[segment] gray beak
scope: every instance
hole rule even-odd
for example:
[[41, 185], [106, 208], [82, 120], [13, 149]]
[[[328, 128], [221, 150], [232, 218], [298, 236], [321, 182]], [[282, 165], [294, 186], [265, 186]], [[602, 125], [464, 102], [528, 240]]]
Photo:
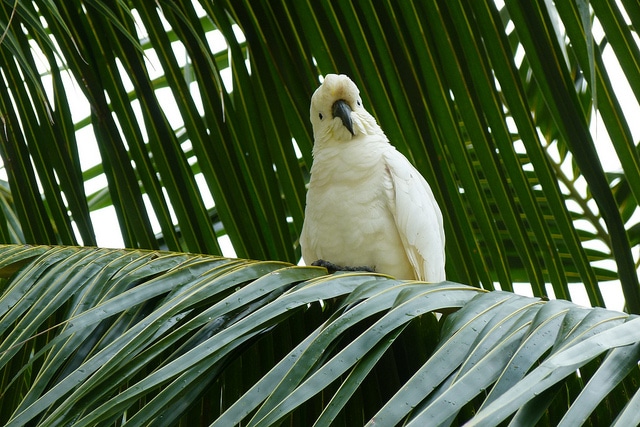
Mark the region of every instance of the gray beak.
[[353, 126], [351, 116], [352, 110], [346, 101], [342, 100], [339, 100], [333, 103], [332, 110], [333, 118], [338, 117], [342, 120], [343, 124], [349, 131], [352, 135], [356, 135], [353, 130]]

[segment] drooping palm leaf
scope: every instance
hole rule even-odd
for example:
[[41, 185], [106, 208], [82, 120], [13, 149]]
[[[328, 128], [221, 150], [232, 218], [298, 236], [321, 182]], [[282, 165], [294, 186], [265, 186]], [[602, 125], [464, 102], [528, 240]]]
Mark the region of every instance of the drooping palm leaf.
[[[592, 305], [603, 305], [603, 281], [621, 278], [629, 312], [640, 312], [637, 277], [630, 247], [640, 242], [637, 220], [640, 162], [630, 120], [612, 87], [626, 79], [636, 106], [640, 99], [637, 37], [640, 9], [634, 1], [579, 0], [557, 3], [470, 1], [381, 2], [239, 1], [6, 1], [0, 5], [0, 27], [7, 33], [0, 47], [0, 115], [3, 125], [0, 146], [6, 176], [1, 193], [0, 238], [5, 242], [96, 245], [95, 224], [89, 210], [113, 205], [126, 246], [220, 254], [217, 238], [226, 233], [240, 257], [298, 262], [306, 177], [313, 150], [307, 105], [321, 73], [349, 73], [393, 143], [413, 161], [432, 185], [446, 217], [448, 278], [470, 285], [511, 290], [514, 282], [530, 283], [535, 295], [545, 295], [550, 283], [556, 297], [570, 299], [569, 282], [582, 283]], [[617, 418], [618, 425], [638, 425], [637, 318], [625, 314], [480, 290], [452, 283], [429, 286], [358, 273], [329, 278], [316, 268], [297, 268], [275, 261], [257, 262], [153, 251], [7, 246], [0, 249], [0, 420], [13, 423], [144, 424], [270, 424], [284, 419], [296, 424], [339, 425], [454, 422], [493, 425], [513, 416], [513, 421], [598, 425]], [[602, 172], [589, 128], [596, 108], [604, 124], [595, 134], [609, 135], [623, 170]], [[91, 133], [100, 161], [88, 167], [80, 162]], [[612, 75], [604, 56], [613, 50], [625, 76]], [[71, 115], [79, 97], [92, 108], [85, 118]], [[107, 188], [87, 190], [84, 180], [105, 176]], [[430, 313], [440, 310], [448, 313], [440, 321]], [[215, 206], [207, 205], [205, 193], [212, 194]]]
[[0, 246], [0, 273], [3, 291], [0, 295], [0, 421], [6, 426], [71, 424], [79, 426], [112, 425], [273, 425], [284, 420], [300, 425], [396, 425], [435, 425], [441, 423], [495, 425], [506, 419], [542, 420], [547, 424], [596, 424], [619, 417], [633, 425], [640, 421], [633, 402], [638, 394], [640, 339], [637, 316], [596, 308], [584, 308], [565, 301], [545, 301], [504, 292], [489, 292], [451, 282], [429, 285], [360, 273], [326, 276], [320, 268], [153, 251], [57, 247]]
[[[0, 21], [9, 23], [0, 65], [7, 86], [0, 90], [4, 127], [0, 146], [11, 191], [3, 234], [5, 242], [97, 244], [90, 209], [113, 205], [125, 246], [221, 254], [217, 238], [225, 233], [241, 258], [299, 260], [298, 237], [302, 222], [305, 180], [311, 160], [312, 138], [307, 118], [309, 98], [321, 73], [347, 72], [361, 88], [366, 106], [375, 114], [391, 141], [414, 162], [433, 187], [446, 219], [448, 275], [452, 280], [493, 289], [496, 284], [509, 291], [515, 282], [530, 283], [535, 294], [544, 296], [550, 283], [556, 297], [570, 299], [569, 282], [582, 283], [592, 305], [604, 305], [600, 282], [620, 277], [629, 311], [640, 312], [637, 276], [629, 242], [637, 243], [635, 212], [638, 206], [640, 162], [629, 123], [611, 86], [614, 78], [602, 58], [605, 49], [613, 49], [637, 102], [637, 44], [633, 36], [640, 12], [633, 2], [582, 1], [528, 5], [513, 0], [500, 5], [491, 1], [363, 2], [236, 2], [160, 1], [106, 2], [95, 0], [82, 7], [80, 2], [42, 1], [27, 3], [4, 2]], [[596, 107], [605, 125], [596, 132], [610, 136], [623, 170], [609, 177], [602, 172], [589, 128]], [[78, 159], [88, 131], [94, 134], [101, 162], [89, 171]], [[109, 187], [87, 195], [82, 180], [104, 175]], [[78, 96], [89, 103], [92, 113], [85, 119], [70, 116]], [[204, 193], [211, 193], [215, 206], [206, 205]], [[69, 89], [68, 76], [77, 81], [77, 89]], [[201, 172], [206, 189], [193, 177]]]

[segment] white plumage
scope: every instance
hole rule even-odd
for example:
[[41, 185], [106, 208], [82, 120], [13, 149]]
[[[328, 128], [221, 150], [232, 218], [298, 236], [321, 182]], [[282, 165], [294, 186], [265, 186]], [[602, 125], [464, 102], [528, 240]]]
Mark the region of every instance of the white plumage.
[[445, 280], [445, 239], [441, 212], [428, 184], [408, 160], [392, 146], [374, 118], [363, 108], [358, 89], [348, 76], [329, 74], [312, 96], [310, 113], [314, 134], [313, 162], [306, 204], [305, 217], [300, 242], [305, 263], [310, 264], [322, 260], [344, 267], [365, 267], [402, 279], [414, 279], [436, 282]]

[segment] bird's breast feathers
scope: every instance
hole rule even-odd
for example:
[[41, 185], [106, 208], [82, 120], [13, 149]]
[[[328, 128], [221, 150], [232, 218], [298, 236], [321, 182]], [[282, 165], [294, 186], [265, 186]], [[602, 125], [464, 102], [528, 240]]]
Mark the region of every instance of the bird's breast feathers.
[[387, 152], [396, 150], [384, 140], [384, 144], [367, 144], [368, 148], [360, 147], [352, 141], [353, 146], [334, 151], [328, 150], [315, 158], [311, 173], [312, 178], [307, 196], [307, 208], [305, 214], [305, 223], [301, 239], [304, 260], [311, 262], [317, 259], [326, 259], [332, 262], [347, 265], [367, 265], [392, 274], [399, 269], [395, 274], [410, 279], [401, 270], [411, 270], [395, 225], [394, 216], [394, 189], [390, 173], [385, 160]]

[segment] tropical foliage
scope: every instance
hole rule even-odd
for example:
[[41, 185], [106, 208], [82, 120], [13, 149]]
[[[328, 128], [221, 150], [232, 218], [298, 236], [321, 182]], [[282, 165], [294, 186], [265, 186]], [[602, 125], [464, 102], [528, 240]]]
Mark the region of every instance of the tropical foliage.
[[[0, 414], [3, 425], [20, 426], [25, 424], [90, 426], [103, 425], [237, 425], [271, 426], [286, 420], [293, 425], [326, 425], [421, 425], [459, 424], [471, 418], [470, 425], [495, 425], [512, 415], [515, 425], [582, 425], [586, 420], [595, 425], [618, 417], [616, 425], [626, 426], [639, 424], [638, 395], [640, 340], [639, 317], [612, 311], [583, 308], [562, 300], [548, 302], [499, 291], [490, 292], [449, 282], [427, 286], [418, 282], [403, 282], [375, 275], [352, 273], [329, 277], [318, 267], [293, 267], [277, 261], [243, 261], [200, 255], [86, 248], [5, 246], [0, 251], [0, 269], [4, 291], [0, 301], [0, 368], [3, 372]], [[634, 396], [628, 403], [619, 395]]]
[[[619, 280], [629, 313], [640, 313], [640, 291], [637, 274], [639, 231], [640, 165], [634, 128], [640, 99], [640, 8], [635, 1], [575, 0], [558, 2], [441, 0], [327, 2], [323, 1], [75, 0], [5, 1], [1, 3], [0, 88], [0, 147], [4, 176], [0, 186], [0, 241], [19, 245], [3, 247], [0, 255], [1, 421], [82, 424], [201, 422], [271, 424], [287, 417], [292, 424], [364, 423], [370, 420], [421, 424], [432, 415], [449, 422], [497, 423], [517, 411], [514, 420], [545, 423], [614, 420], [629, 426], [638, 412], [635, 317], [558, 301], [548, 303], [492, 290], [512, 291], [515, 283], [529, 283], [535, 296], [571, 300], [570, 286], [583, 288], [592, 306], [604, 306], [603, 292]], [[454, 282], [427, 287], [370, 275], [351, 274], [332, 278], [315, 268], [296, 267], [312, 145], [307, 103], [322, 73], [345, 72], [360, 86], [366, 107], [375, 115], [393, 144], [410, 158], [430, 183], [446, 217], [447, 277]], [[97, 245], [98, 215], [106, 209], [115, 211], [124, 245], [134, 251], [77, 248]], [[602, 168], [602, 140], [609, 140], [618, 169]], [[184, 253], [222, 255], [227, 238], [237, 256], [260, 263]], [[620, 87], [631, 102], [621, 105]]]
[[[366, 105], [373, 111], [393, 143], [415, 163], [434, 188], [447, 219], [448, 274], [453, 280], [478, 286], [511, 290], [514, 282], [530, 283], [535, 294], [570, 299], [568, 282], [582, 282], [592, 304], [603, 306], [600, 282], [620, 278], [631, 311], [640, 311], [640, 297], [631, 246], [638, 241], [635, 213], [640, 192], [640, 163], [628, 120], [618, 100], [602, 55], [612, 51], [620, 63], [631, 93], [638, 99], [640, 74], [638, 45], [633, 37], [639, 14], [635, 2], [613, 2], [576, 0], [548, 8], [541, 3], [510, 1], [499, 7], [492, 2], [210, 2], [179, 1], [55, 2], [4, 3], [2, 21], [7, 23], [0, 61], [6, 85], [0, 94], [3, 113], [2, 153], [8, 180], [1, 231], [4, 242], [96, 245], [92, 209], [114, 206], [125, 247], [221, 254], [216, 236], [228, 235], [239, 258], [299, 260], [297, 241], [303, 217], [306, 175], [311, 161], [312, 138], [308, 121], [308, 101], [321, 73], [347, 72], [362, 89]], [[597, 130], [600, 139], [610, 135], [622, 171], [604, 174], [589, 127], [595, 107], [603, 122]], [[99, 150], [100, 162], [90, 167], [81, 163], [80, 151]], [[84, 101], [91, 107], [89, 117], [76, 119], [70, 111]], [[83, 183], [104, 176], [106, 184], [87, 194]]]

